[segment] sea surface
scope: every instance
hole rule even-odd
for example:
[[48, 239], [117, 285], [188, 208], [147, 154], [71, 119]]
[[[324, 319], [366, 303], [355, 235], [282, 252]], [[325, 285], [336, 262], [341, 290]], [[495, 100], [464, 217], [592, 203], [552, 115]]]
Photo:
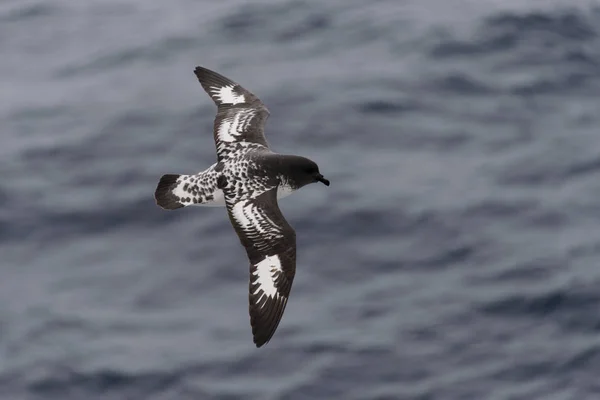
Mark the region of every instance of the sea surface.
[[[0, 400], [184, 399], [329, 400], [600, 400], [600, 2], [580, 0], [288, 0], [279, 1], [1, 0], [0, 9]], [[298, 237], [298, 264], [292, 294], [279, 329], [269, 344], [257, 350], [252, 342], [247, 306], [248, 262], [223, 208], [190, 208], [169, 212], [157, 208], [152, 195], [162, 173], [196, 173], [216, 161], [211, 125], [216, 109], [193, 75], [195, 65], [204, 65], [236, 80], [258, 95], [271, 110], [266, 133], [274, 151], [304, 155], [316, 161], [332, 186], [310, 185], [280, 203]]]

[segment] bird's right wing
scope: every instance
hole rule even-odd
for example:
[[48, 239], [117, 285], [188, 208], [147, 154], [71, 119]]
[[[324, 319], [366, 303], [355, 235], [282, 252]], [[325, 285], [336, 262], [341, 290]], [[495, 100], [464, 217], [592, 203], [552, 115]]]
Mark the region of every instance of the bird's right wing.
[[225, 77], [211, 70], [198, 66], [194, 72], [202, 86], [218, 107], [217, 113], [214, 123], [214, 137], [217, 149], [218, 160], [226, 159], [230, 153], [236, 151], [238, 143], [253, 143], [269, 148], [264, 135], [264, 126], [269, 116], [269, 112], [265, 105], [254, 95], [240, 85]]
[[282, 215], [277, 203], [277, 188], [272, 188], [254, 198], [236, 201], [234, 193], [230, 193], [224, 189], [226, 203], [229, 216], [232, 224], [246, 250], [250, 263], [249, 308], [254, 342], [258, 348], [270, 340], [277, 328], [285, 309], [295, 273], [296, 261], [296, 239], [295, 232]]

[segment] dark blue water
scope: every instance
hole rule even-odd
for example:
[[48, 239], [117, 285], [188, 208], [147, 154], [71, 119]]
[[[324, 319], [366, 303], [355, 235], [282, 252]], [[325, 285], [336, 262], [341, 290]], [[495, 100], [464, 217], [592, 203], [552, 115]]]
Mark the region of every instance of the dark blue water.
[[[3, 0], [0, 9], [0, 399], [369, 399], [579, 400], [600, 399], [600, 8], [596, 2], [579, 0], [446, 1], [442, 0], [171, 1], [114, 0], [85, 2], [26, 0]], [[216, 160], [211, 128], [215, 109], [191, 72], [198, 63], [239, 81], [261, 97], [271, 111], [266, 134], [275, 151], [300, 154], [316, 160], [333, 186], [311, 185], [281, 202], [281, 208], [298, 235], [298, 269], [287, 311], [273, 340], [261, 350], [252, 345], [247, 308], [248, 262], [223, 208], [195, 208], [166, 212], [155, 206], [152, 193], [161, 174], [199, 172]]]

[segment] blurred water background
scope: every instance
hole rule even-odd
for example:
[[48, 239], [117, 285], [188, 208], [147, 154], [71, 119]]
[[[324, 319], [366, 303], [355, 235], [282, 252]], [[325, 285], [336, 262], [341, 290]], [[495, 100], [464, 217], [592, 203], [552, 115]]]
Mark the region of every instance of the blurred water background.
[[[257, 399], [580, 400], [600, 399], [600, 3], [581, 0], [285, 0], [281, 1], [1, 0], [0, 9], [0, 399]], [[247, 310], [248, 264], [223, 208], [195, 208], [166, 212], [154, 205], [153, 192], [161, 174], [200, 172], [216, 160], [211, 130], [215, 109], [191, 72], [197, 64], [212, 68], [240, 82], [261, 97], [272, 113], [266, 131], [274, 151], [304, 155], [317, 161], [333, 186], [311, 185], [281, 202], [281, 208], [298, 235], [298, 270], [287, 311], [273, 340], [258, 351], [252, 344]]]

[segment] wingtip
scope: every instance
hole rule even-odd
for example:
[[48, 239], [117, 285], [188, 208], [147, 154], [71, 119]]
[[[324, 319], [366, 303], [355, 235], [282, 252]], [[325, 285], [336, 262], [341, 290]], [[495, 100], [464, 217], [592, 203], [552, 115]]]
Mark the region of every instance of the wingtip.
[[229, 78], [227, 78], [215, 71], [205, 67], [199, 65], [194, 68], [194, 74], [199, 77], [202, 76], [218, 77], [222, 79], [229, 80]]
[[259, 334], [253, 336], [253, 341], [256, 348], [260, 348], [264, 346], [270, 342], [273, 336], [274, 332], [269, 335], [265, 337], [264, 333], [263, 335]]
[[253, 325], [253, 342], [256, 347], [256, 348], [260, 348], [268, 343], [272, 337], [274, 332], [270, 334], [265, 335], [265, 331], [258, 331]]
[[194, 70], [194, 74], [203, 86], [207, 92], [209, 87], [214, 86], [219, 87], [224, 86], [239, 85], [227, 77], [226, 77], [210, 69], [200, 66], [196, 66]]
[[194, 73], [196, 77], [200, 78], [200, 76], [204, 73], [205, 73], [206, 70], [207, 69], [201, 66], [196, 66], [194, 69]]

